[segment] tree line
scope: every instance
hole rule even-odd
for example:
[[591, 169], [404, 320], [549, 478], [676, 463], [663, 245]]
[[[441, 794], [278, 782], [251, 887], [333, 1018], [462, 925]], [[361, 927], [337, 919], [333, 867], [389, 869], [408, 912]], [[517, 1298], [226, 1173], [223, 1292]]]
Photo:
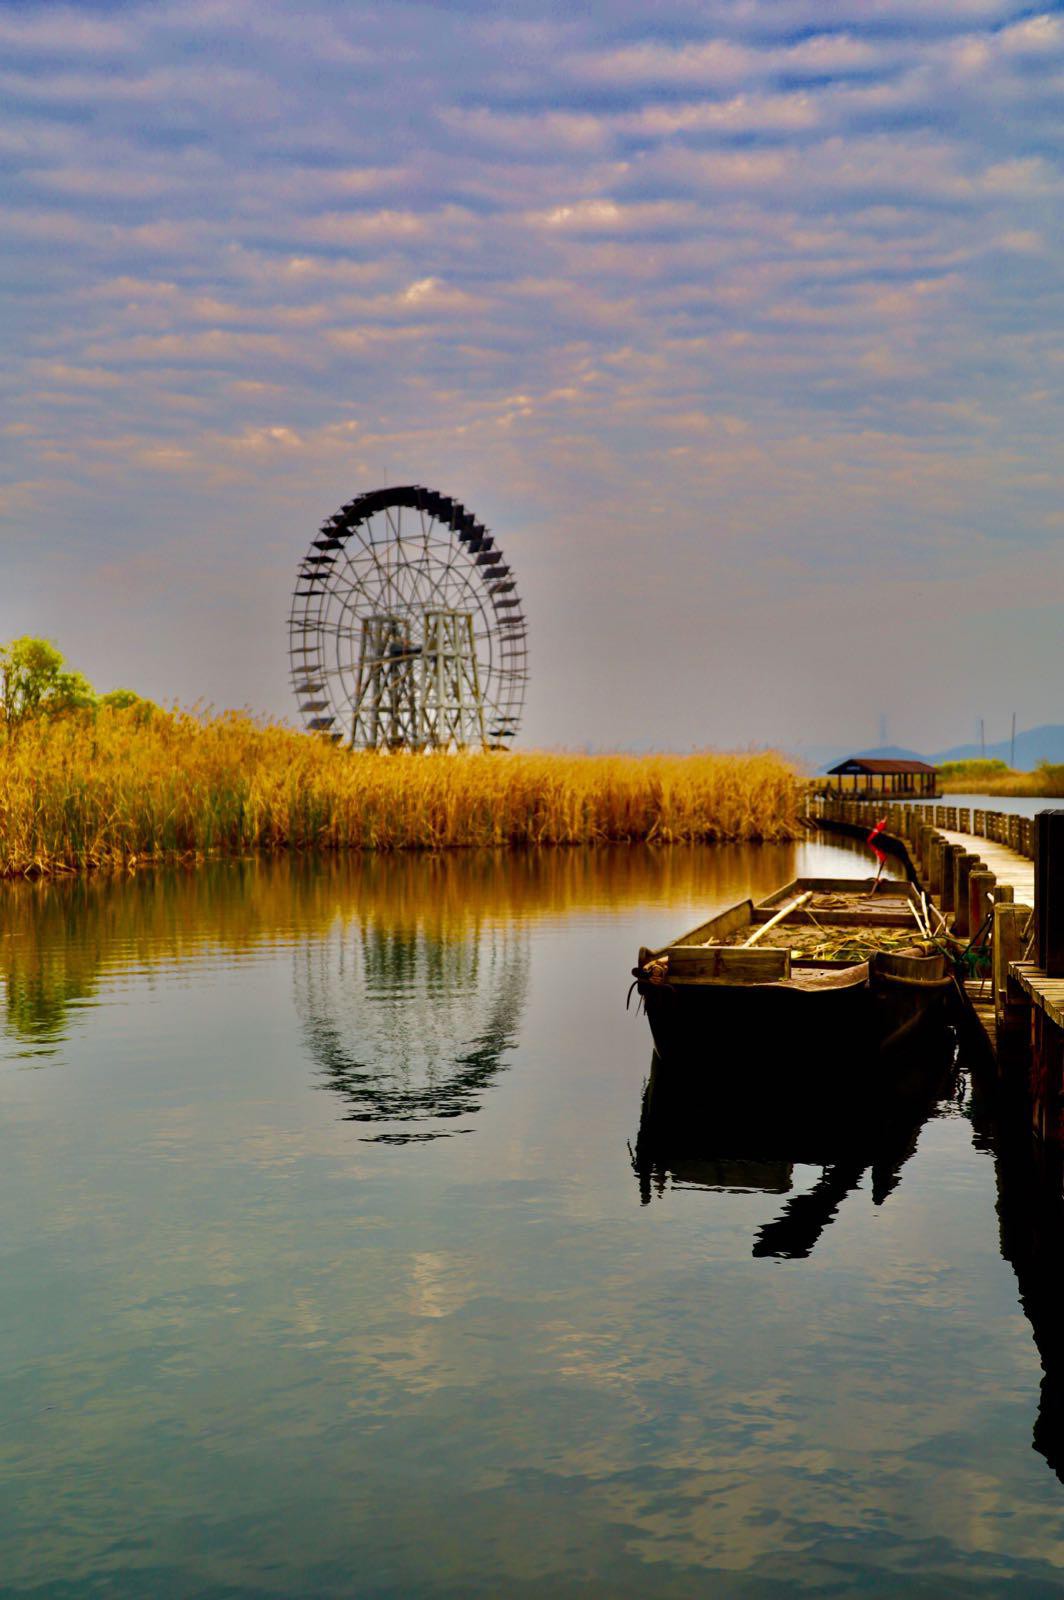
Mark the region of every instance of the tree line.
[[0, 716], [9, 739], [30, 719], [94, 711], [102, 707], [121, 710], [136, 707], [149, 716], [156, 708], [152, 702], [123, 687], [99, 694], [83, 674], [68, 667], [61, 651], [49, 640], [23, 635], [0, 646]]

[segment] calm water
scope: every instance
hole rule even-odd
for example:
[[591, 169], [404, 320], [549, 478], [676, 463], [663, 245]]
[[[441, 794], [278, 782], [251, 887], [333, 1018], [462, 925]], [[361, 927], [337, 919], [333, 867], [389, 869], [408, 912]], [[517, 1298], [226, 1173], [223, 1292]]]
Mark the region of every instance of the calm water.
[[1062, 802], [1057, 799], [1045, 797], [994, 795], [971, 793], [950, 793], [933, 803], [944, 805], [973, 808], [1032, 817], [1042, 810], [1060, 807]]
[[[996, 1135], [963, 1073], [873, 1153], [777, 1130], [682, 1117], [674, 1141], [640, 1123], [651, 1052], [645, 1019], [624, 1008], [633, 955], [750, 890], [765, 892], [798, 871], [863, 871], [865, 857], [840, 845], [234, 867], [89, 886], [12, 890], [0, 898], [1, 1060], [0, 1591], [5, 1597], [422, 1597], [511, 1596], [1058, 1595], [1064, 1588], [1064, 1491], [1059, 1480], [1064, 1324], [1056, 1288], [1064, 1246], [1058, 1175], [995, 1153]], [[721, 1041], [727, 1067], [757, 1077], [757, 1041]]]
[[976, 808], [1033, 817], [1041, 810], [1058, 808], [1062, 802], [1053, 798], [1041, 797], [968, 794], [950, 794], [942, 803], [965, 807]]

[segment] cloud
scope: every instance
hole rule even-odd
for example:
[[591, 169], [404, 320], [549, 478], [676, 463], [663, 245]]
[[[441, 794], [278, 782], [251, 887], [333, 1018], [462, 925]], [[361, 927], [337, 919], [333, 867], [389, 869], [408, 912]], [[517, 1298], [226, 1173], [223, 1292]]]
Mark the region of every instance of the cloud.
[[[542, 638], [539, 737], [587, 714], [621, 740], [623, 715], [604, 688], [587, 711], [559, 711], [586, 631], [627, 660], [633, 628], [647, 629], [632, 671], [656, 671], [651, 640], [697, 599], [708, 619], [687, 642], [695, 668], [712, 666], [714, 636], [737, 648], [740, 609], [783, 605], [788, 582], [828, 596], [831, 573], [871, 582], [884, 547], [909, 578], [967, 548], [1044, 550], [1060, 502], [1059, 285], [1052, 242], [1059, 237], [1064, 18], [1001, 0], [840, 0], [829, 17], [815, 0], [629, 0], [562, 13], [542, 0], [514, 8], [303, 5], [296, 11], [239, 0], [170, 0], [120, 11], [31, 4], [0, 10], [0, 150], [5, 166], [3, 293], [16, 309], [0, 383], [7, 504], [48, 516], [63, 549], [120, 563], [165, 518], [220, 522], [233, 549], [252, 562], [265, 525], [279, 542], [365, 481], [402, 476], [441, 483], [519, 534]], [[272, 669], [268, 640], [241, 638], [252, 684], [175, 683], [175, 693], [260, 702]], [[648, 519], [668, 532], [651, 591], [640, 564]], [[553, 595], [563, 549], [571, 630]], [[749, 728], [773, 737], [767, 698]]]
[[754, 48], [719, 36], [699, 43], [667, 44], [646, 42], [576, 58], [572, 68], [579, 76], [612, 82], [674, 84], [727, 84], [774, 75], [819, 77], [871, 70], [880, 58], [873, 42], [846, 32], [816, 34], [793, 44], [773, 49]]
[[83, 367], [67, 365], [61, 362], [42, 362], [33, 364], [40, 378], [56, 384], [97, 389], [112, 389], [119, 386], [121, 380], [115, 372], [103, 367]]
[[157, 336], [143, 335], [88, 346], [85, 353], [103, 360], [169, 362], [197, 362], [215, 366], [256, 356], [268, 356], [294, 362], [300, 358], [299, 345], [276, 334], [239, 332], [216, 328], [200, 332], [178, 333]]
[[369, 241], [399, 241], [423, 234], [426, 230], [426, 220], [411, 210], [378, 210], [374, 211], [328, 212], [306, 221], [300, 230], [303, 240], [333, 245], [349, 245]]
[[0, 14], [0, 48], [11, 52], [52, 58], [83, 55], [105, 55], [109, 58], [133, 50], [137, 43], [137, 31], [130, 26], [71, 7], [52, 6], [23, 13]]
[[614, 233], [632, 231], [643, 234], [665, 227], [676, 227], [691, 219], [692, 209], [688, 204], [668, 201], [640, 202], [621, 202], [607, 197], [596, 197], [554, 207], [542, 213], [534, 213], [528, 218], [533, 226], [577, 232], [605, 232]]

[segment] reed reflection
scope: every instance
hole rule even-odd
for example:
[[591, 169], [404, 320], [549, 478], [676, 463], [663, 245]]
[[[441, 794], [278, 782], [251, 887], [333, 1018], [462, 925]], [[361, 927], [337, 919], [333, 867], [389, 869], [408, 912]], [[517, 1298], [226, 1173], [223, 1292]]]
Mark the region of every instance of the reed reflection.
[[708, 1089], [654, 1056], [644, 1094], [633, 1164], [644, 1205], [664, 1196], [670, 1188], [697, 1188], [720, 1193], [751, 1192], [791, 1194], [795, 1165], [821, 1168], [813, 1188], [790, 1196], [776, 1217], [759, 1229], [752, 1247], [753, 1257], [807, 1258], [846, 1197], [869, 1176], [873, 1203], [881, 1206], [899, 1184], [903, 1167], [915, 1150], [920, 1130], [942, 1099], [956, 1092], [958, 1077], [955, 1038], [946, 1028], [919, 1052], [894, 1065], [889, 1093], [869, 1064], [854, 1061], [854, 1084], [877, 1084], [875, 1091], [855, 1093], [843, 1106], [804, 1090], [785, 1102], [769, 1103], [755, 1091]]
[[742, 896], [752, 887], [771, 887], [793, 874], [798, 846], [767, 846], [647, 847], [643, 846], [422, 854], [259, 858], [140, 872], [0, 885], [0, 967], [7, 1032], [32, 1053], [49, 1053], [64, 1038], [72, 1008], [92, 1002], [102, 979], [222, 954], [237, 962], [304, 936], [324, 936], [339, 923], [358, 917], [384, 930], [409, 928], [429, 906], [442, 939], [462, 938], [471, 927], [540, 921], [594, 908], [692, 901], [713, 904]]

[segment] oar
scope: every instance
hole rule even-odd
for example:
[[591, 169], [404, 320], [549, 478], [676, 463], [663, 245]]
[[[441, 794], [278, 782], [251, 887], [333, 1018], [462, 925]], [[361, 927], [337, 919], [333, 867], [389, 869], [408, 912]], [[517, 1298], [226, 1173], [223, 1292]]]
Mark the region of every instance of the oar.
[[749, 948], [761, 939], [763, 935], [794, 911], [805, 905], [812, 897], [814, 891], [807, 891], [779, 911], [765, 923], [759, 926], [755, 931], [744, 943], [742, 948]]

